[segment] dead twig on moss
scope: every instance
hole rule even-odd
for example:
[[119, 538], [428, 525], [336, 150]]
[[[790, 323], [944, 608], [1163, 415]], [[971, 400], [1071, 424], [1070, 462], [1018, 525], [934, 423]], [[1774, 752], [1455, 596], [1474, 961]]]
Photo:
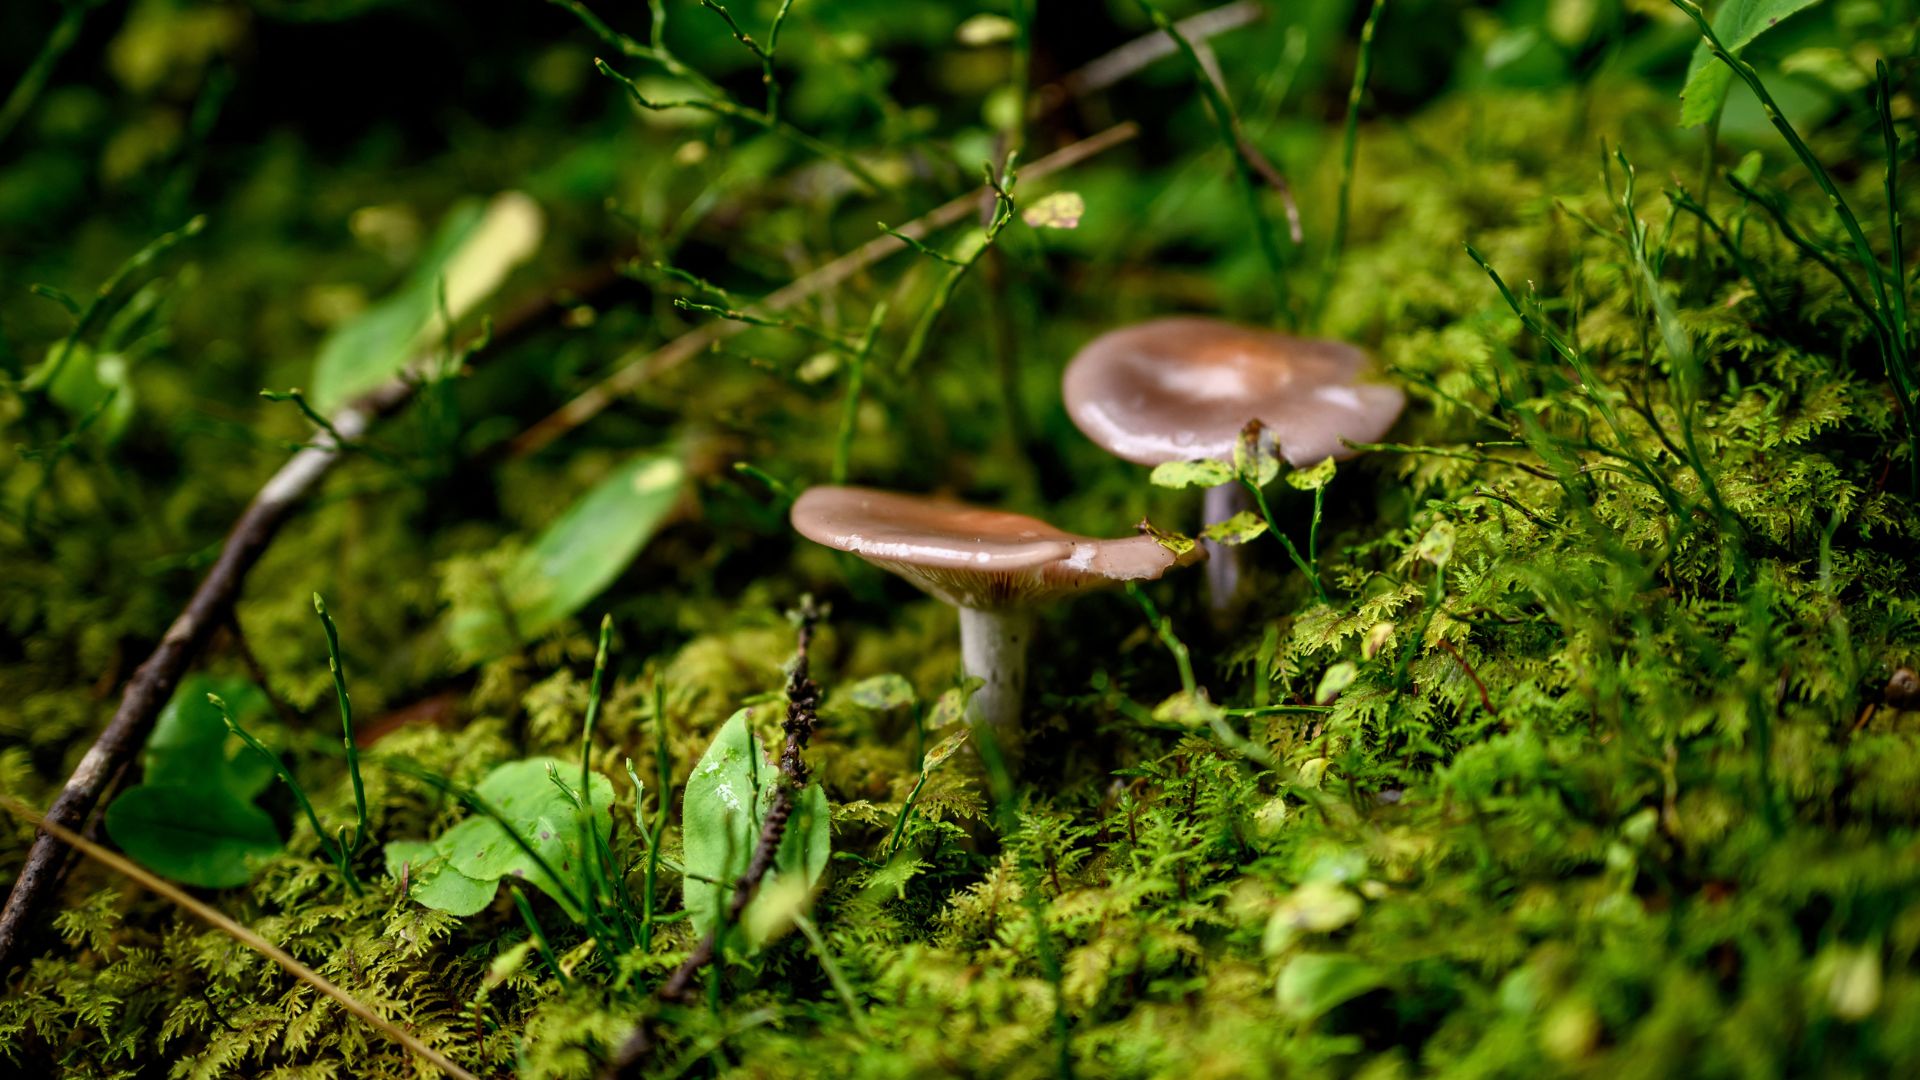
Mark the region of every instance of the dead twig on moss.
[[[202, 653], [215, 631], [227, 623], [247, 574], [289, 518], [344, 454], [337, 438], [358, 439], [379, 419], [408, 403], [420, 382], [404, 376], [365, 394], [330, 417], [331, 430], [318, 430], [261, 488], [233, 526], [215, 562], [148, 658], [132, 673], [114, 713], [46, 813], [49, 823], [76, 831], [146, 743], [159, 714], [193, 661]], [[0, 916], [0, 971], [8, 970], [17, 959], [27, 927], [46, 898], [58, 890], [67, 865], [65, 848], [45, 830], [34, 841]], [[500, 333], [523, 329], [554, 308], [549, 292], [504, 314], [497, 325]], [[570, 285], [572, 294], [592, 291], [618, 279], [608, 268]]]
[[0, 795], [0, 807], [39, 827], [55, 842], [70, 847], [178, 905], [279, 966], [438, 1069], [457, 1080], [477, 1080], [476, 1076], [379, 1014], [263, 936], [122, 856], [85, 838], [19, 801]]
[[[779, 781], [773, 790], [749, 864], [735, 885], [724, 919], [700, 941], [655, 993], [656, 1003], [683, 1004], [692, 994], [695, 979], [719, 955], [720, 939], [726, 928], [736, 925], [774, 864], [792, 809], [795, 794], [806, 786], [809, 770], [802, 756], [816, 726], [820, 689], [810, 676], [810, 652], [813, 629], [826, 612], [806, 596], [793, 614], [797, 627], [796, 655], [786, 680], [787, 716], [783, 726], [785, 740], [778, 762]], [[651, 1015], [644, 1015], [601, 1074], [607, 1080], [640, 1077], [655, 1047]]]

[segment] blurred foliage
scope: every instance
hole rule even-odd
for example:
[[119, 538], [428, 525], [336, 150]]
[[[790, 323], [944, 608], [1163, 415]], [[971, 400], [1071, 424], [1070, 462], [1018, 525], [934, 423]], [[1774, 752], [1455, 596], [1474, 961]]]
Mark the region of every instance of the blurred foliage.
[[[313, 425], [258, 391], [308, 385], [324, 342], [410, 282], [446, 216], [472, 198], [525, 191], [546, 221], [537, 250], [452, 331], [532, 300], [552, 317], [421, 370], [414, 407], [380, 425], [269, 550], [202, 666], [223, 681], [259, 677], [275, 708], [258, 722], [328, 821], [353, 813], [310, 595], [333, 597], [362, 730], [371, 835], [386, 843], [442, 836], [465, 815], [441, 789], [379, 764], [401, 756], [469, 788], [504, 763], [545, 755], [576, 766], [599, 611], [618, 629], [590, 764], [616, 781], [614, 852], [638, 859], [637, 811], [654, 823], [728, 716], [779, 691], [793, 642], [778, 612], [807, 590], [834, 602], [813, 662], [829, 694], [811, 760], [831, 808], [833, 859], [803, 934], [727, 959], [712, 1000], [667, 1016], [661, 1063], [746, 1075], [1332, 1075], [1902, 1075], [1920, 1069], [1920, 715], [1881, 688], [1920, 657], [1915, 464], [1870, 320], [1819, 260], [1849, 257], [1825, 199], [1737, 78], [1717, 129], [1680, 127], [1679, 96], [1699, 35], [1666, 0], [1387, 0], [1364, 101], [1348, 234], [1322, 311], [1271, 300], [1316, 296], [1334, 223], [1342, 128], [1366, 3], [1280, 3], [1205, 46], [1254, 150], [1290, 181], [1305, 235], [1273, 282], [1190, 66], [1166, 58], [1089, 92], [1075, 74], [1149, 28], [1132, 0], [1034, 6], [1024, 124], [1017, 25], [1028, 5], [799, 0], [784, 21], [773, 64], [783, 122], [848, 156], [878, 184], [769, 125], [704, 109], [647, 110], [593, 66], [598, 55], [652, 102], [700, 96], [765, 109], [761, 63], [702, 5], [665, 0], [672, 70], [601, 37], [561, 5], [395, 0], [77, 0], [0, 6], [0, 166], [0, 790], [45, 806], [212, 558], [238, 511]], [[1044, 613], [1016, 800], [999, 808], [977, 767], [923, 765], [952, 722], [957, 656], [950, 611], [787, 530], [783, 494], [827, 478], [846, 422], [853, 482], [950, 493], [1116, 536], [1140, 520], [1197, 528], [1198, 501], [1093, 448], [1057, 402], [1063, 362], [1101, 329], [1177, 310], [1301, 328], [1365, 345], [1414, 400], [1391, 445], [1343, 466], [1323, 491], [1268, 490], [1296, 544], [1319, 494], [1325, 605], [1267, 536], [1248, 543], [1255, 603], [1233, 632], [1208, 633], [1194, 575], [1150, 590], [1190, 646], [1205, 708], [1126, 596], [1096, 595]], [[680, 909], [679, 828], [667, 831], [649, 948], [602, 952], [543, 896], [532, 900], [567, 976], [525, 959], [528, 926], [504, 896], [468, 918], [423, 906], [377, 872], [352, 896], [278, 786], [260, 798], [287, 845], [214, 902], [477, 1073], [590, 1076], [694, 940]], [[232, 941], [85, 865], [0, 1002], [0, 1055], [28, 1075], [416, 1075], [404, 1053]], [[1908, 285], [1888, 222], [1873, 65], [1891, 64], [1893, 157], [1912, 165], [1914, 5], [1827, 0], [1755, 38], [1743, 53], [1860, 215], [1896, 292]], [[926, 240], [972, 270], [907, 251], [638, 383], [598, 417], [529, 455], [512, 438], [580, 392], [724, 309], [736, 309], [974, 187], [1017, 144], [1024, 163], [1126, 119], [1137, 139], [1011, 193], [1019, 207], [1079, 205], [1073, 229], [970, 216]], [[651, 537], [611, 536], [586, 600], [476, 666], [448, 641], [449, 611], [499, 611], [499, 581], [595, 486], [654, 451], [685, 463], [684, 492]], [[1721, 175], [1736, 163], [1747, 186], [1787, 201], [1806, 250]], [[645, 8], [606, 4], [596, 13], [653, 49]], [[0, 869], [16, 871], [31, 830], [0, 823]], [[759, 44], [780, 5], [728, 5]], [[1682, 184], [1725, 236], [1678, 208]], [[917, 365], [900, 361], [938, 301]]]

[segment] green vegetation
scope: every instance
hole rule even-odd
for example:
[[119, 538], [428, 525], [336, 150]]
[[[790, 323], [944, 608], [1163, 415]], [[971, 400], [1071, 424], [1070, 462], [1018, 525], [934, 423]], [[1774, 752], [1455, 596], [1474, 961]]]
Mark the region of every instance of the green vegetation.
[[[1909, 241], [1920, 37], [1909, 0], [1527, 0], [1250, 4], [1095, 4], [736, 0], [458, 5], [436, 0], [68, 0], [0, 11], [0, 881], [20, 878], [35, 828], [204, 577], [219, 573], [229, 528], [287, 459], [335, 463], [269, 541], [99, 809], [94, 836], [179, 884], [475, 1076], [588, 1077], [627, 1054], [647, 1076], [1908, 1075], [1920, 1068], [1920, 466]], [[261, 951], [94, 860], [78, 860], [26, 927], [0, 998], [0, 1060], [20, 1075], [415, 1077], [435, 1067]], [[1251, 599], [1232, 626], [1213, 626], [1198, 572], [1042, 610], [1018, 758], [967, 726], [952, 611], [865, 563], [796, 538], [784, 512], [806, 486], [842, 480], [1020, 510], [1087, 534], [1202, 533], [1198, 487], [1239, 482], [1256, 508], [1206, 534], [1242, 547]], [[1231, 464], [1129, 466], [1082, 438], [1059, 403], [1064, 362], [1103, 329], [1189, 311], [1359, 343], [1410, 399], [1395, 431], [1351, 461], [1292, 471], [1249, 438]], [[1127, 43], [1177, 21], [1181, 39], [1146, 53]]]

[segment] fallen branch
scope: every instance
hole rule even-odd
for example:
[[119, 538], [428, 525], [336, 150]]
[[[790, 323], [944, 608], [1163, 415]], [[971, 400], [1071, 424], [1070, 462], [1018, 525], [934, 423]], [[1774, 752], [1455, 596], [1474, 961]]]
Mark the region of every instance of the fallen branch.
[[[809, 655], [814, 627], [825, 612], [804, 596], [795, 615], [798, 628], [795, 660], [789, 672], [786, 690], [788, 705], [783, 729], [786, 737], [778, 763], [779, 782], [775, 785], [749, 864], [735, 885], [724, 919], [700, 941], [655, 993], [658, 1004], [682, 1004], [691, 997], [696, 977], [718, 956], [720, 936], [726, 928], [736, 925], [774, 863], [792, 808], [794, 795], [805, 786], [809, 772], [802, 755], [814, 731], [820, 690], [810, 675]], [[651, 1015], [644, 1015], [601, 1074], [605, 1080], [640, 1077], [654, 1047]]]
[[450, 1077], [460, 1080], [478, 1080], [474, 1075], [372, 1009], [253, 930], [122, 856], [81, 836], [14, 799], [0, 796], [0, 807], [45, 831], [53, 841], [69, 846], [183, 908], [268, 959], [339, 1004], [347, 1013], [357, 1016]]
[[[750, 328], [747, 322], [714, 319], [647, 353], [624, 363], [598, 383], [518, 435], [507, 446], [507, 455], [517, 458], [537, 451], [598, 415], [623, 396], [711, 347]], [[908, 248], [908, 240], [919, 240], [934, 230], [958, 223], [976, 210], [983, 193], [988, 190], [984, 186], [944, 204], [888, 234], [883, 234], [802, 276], [747, 307], [753, 312], [768, 313], [783, 311], [812, 296], [836, 286], [883, 259]], [[1030, 182], [1070, 167], [1135, 137], [1140, 128], [1129, 120], [1065, 147], [1020, 168], [1020, 179]]]
[[[343, 455], [335, 435], [350, 441], [361, 437], [377, 419], [398, 409], [410, 399], [418, 383], [399, 377], [359, 398], [329, 417], [333, 431], [319, 430], [260, 489], [231, 530], [215, 562], [152, 653], [129, 678], [118, 706], [45, 815], [50, 824], [76, 831], [145, 744], [159, 713], [216, 630], [227, 624], [247, 574], [294, 511]], [[41, 903], [61, 886], [66, 866], [66, 849], [44, 830], [35, 839], [0, 916], [0, 972], [8, 971], [16, 959], [25, 932]], [[553, 307], [544, 295], [503, 315], [498, 331], [503, 334], [524, 328]], [[618, 279], [609, 270], [572, 285], [571, 292], [586, 292]]]

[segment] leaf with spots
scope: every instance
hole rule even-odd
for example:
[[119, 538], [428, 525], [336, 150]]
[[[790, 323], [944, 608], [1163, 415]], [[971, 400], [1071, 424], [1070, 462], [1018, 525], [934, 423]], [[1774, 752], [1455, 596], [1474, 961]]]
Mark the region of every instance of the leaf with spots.
[[[695, 932], [702, 935], [714, 929], [723, 917], [736, 882], [747, 870], [779, 773], [765, 758], [749, 724], [750, 710], [741, 709], [722, 725], [690, 776], [684, 790], [682, 819], [685, 905]], [[798, 793], [769, 878], [802, 874], [809, 889], [824, 873], [829, 852], [828, 805], [817, 783]], [[767, 920], [753, 920], [751, 907], [743, 921], [762, 926]]]

